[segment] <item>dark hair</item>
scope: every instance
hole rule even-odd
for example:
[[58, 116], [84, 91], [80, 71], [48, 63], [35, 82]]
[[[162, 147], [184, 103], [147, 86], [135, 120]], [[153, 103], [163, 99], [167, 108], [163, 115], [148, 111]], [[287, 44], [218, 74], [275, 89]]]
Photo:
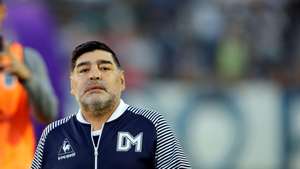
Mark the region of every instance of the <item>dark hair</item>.
[[112, 54], [113, 59], [116, 64], [118, 68], [122, 68], [121, 67], [120, 63], [114, 51], [109, 47], [105, 44], [101, 42], [95, 41], [87, 41], [75, 47], [75, 48], [72, 53], [71, 67], [71, 71], [73, 71], [76, 65], [76, 62], [79, 57], [83, 54], [89, 52], [91, 52], [97, 50], [103, 50], [108, 52]]

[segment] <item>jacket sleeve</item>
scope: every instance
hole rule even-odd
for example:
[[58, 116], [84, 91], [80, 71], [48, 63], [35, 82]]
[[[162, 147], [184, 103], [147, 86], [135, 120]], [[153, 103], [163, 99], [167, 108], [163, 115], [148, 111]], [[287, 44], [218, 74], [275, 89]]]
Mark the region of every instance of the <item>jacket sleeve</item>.
[[192, 168], [188, 160], [183, 151], [183, 149], [175, 135], [172, 131], [170, 126], [169, 126], [164, 118], [160, 115], [155, 125], [156, 129], [156, 150], [155, 154], [156, 166], [157, 169], [188, 169]]
[[31, 165], [31, 169], [43, 169], [43, 166], [45, 162], [45, 158], [46, 154], [45, 152], [47, 151], [46, 148], [46, 135], [47, 127], [43, 132], [41, 136], [37, 146], [36, 149], [34, 156], [34, 158]]
[[28, 48], [24, 48], [24, 61], [26, 66], [31, 70], [32, 76], [29, 80], [21, 82], [25, 85], [24, 86], [28, 92], [32, 106], [33, 106], [34, 114], [37, 119], [42, 121], [45, 122], [49, 122], [53, 120], [57, 115], [58, 111], [57, 109], [58, 105], [57, 100], [50, 82], [45, 64], [42, 59], [41, 55], [36, 51], [34, 49]]

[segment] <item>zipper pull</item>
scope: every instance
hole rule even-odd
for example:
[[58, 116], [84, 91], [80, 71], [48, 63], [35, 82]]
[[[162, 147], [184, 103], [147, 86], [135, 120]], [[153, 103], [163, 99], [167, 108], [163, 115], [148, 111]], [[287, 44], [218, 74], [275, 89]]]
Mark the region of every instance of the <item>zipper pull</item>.
[[94, 156], [97, 157], [98, 156], [98, 152], [96, 148], [94, 148]]

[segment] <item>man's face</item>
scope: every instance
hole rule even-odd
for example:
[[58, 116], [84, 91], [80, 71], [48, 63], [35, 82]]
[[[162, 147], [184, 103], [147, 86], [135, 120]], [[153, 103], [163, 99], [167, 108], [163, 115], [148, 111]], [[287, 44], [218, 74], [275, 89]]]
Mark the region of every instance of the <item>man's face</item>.
[[71, 81], [71, 94], [74, 95], [77, 100], [82, 105], [100, 105], [101, 108], [105, 108], [111, 104], [119, 100], [122, 92], [125, 88], [125, 82], [124, 75], [123, 71], [118, 68], [114, 61], [111, 53], [101, 50], [97, 50], [89, 52], [83, 54], [78, 58], [76, 62], [75, 67], [70, 77]]

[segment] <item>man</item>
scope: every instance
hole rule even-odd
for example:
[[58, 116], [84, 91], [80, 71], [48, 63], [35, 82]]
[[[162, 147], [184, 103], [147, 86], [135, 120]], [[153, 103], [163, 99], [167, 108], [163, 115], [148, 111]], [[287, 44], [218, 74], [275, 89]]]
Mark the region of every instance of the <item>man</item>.
[[100, 42], [94, 41], [89, 41], [76, 47], [72, 55], [72, 62], [70, 79], [71, 83], [71, 94], [74, 95], [80, 107], [78, 113], [52, 123], [44, 130], [39, 142], [32, 165], [32, 169], [80, 169], [84, 168], [91, 169], [143, 169], [166, 168], [174, 169], [179, 168], [191, 168], [178, 141], [175, 137], [169, 126], [160, 114], [156, 112], [142, 109], [127, 105], [121, 98], [121, 94], [125, 88], [125, 82], [124, 73], [114, 52], [106, 45]]
[[[37, 119], [42, 122], [49, 122], [53, 120], [57, 112], [57, 101], [50, 83], [42, 60], [39, 54], [34, 50], [30, 48], [24, 47], [20, 44], [16, 42], [9, 42], [3, 38], [1, 30], [0, 32], [0, 134], [0, 163], [1, 169], [20, 169], [29, 168], [34, 155], [35, 139], [34, 130], [30, 115], [31, 111]], [[2, 1], [0, 0], [0, 26], [1, 28], [6, 12], [6, 8]]]

